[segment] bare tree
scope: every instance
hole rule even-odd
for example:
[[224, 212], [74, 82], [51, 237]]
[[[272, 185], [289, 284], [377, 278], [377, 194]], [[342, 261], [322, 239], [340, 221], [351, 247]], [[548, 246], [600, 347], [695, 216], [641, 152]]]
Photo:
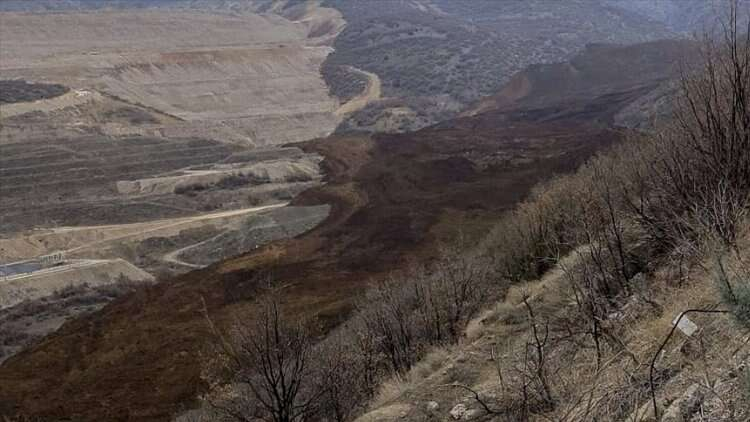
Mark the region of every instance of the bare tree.
[[316, 346], [316, 381], [318, 385], [317, 389], [321, 392], [319, 410], [319, 415], [324, 419], [336, 422], [345, 422], [351, 420], [361, 409], [375, 387], [375, 382], [372, 375], [368, 373], [371, 364], [367, 350], [358, 350], [359, 345], [352, 342], [352, 337], [357, 334], [346, 328], [330, 337], [322, 344]]
[[294, 422], [307, 420], [314, 414], [321, 394], [313, 381], [312, 360], [312, 344], [308, 333], [300, 324], [290, 322], [284, 314], [278, 301], [274, 296], [260, 303], [260, 310], [248, 323], [236, 323], [228, 340], [221, 339], [223, 371], [229, 375], [230, 383], [224, 394], [208, 398], [209, 404], [221, 412], [239, 421], [255, 421], [259, 419], [272, 422]]
[[418, 357], [419, 349], [418, 326], [414, 321], [416, 317], [413, 286], [400, 279], [393, 279], [386, 281], [382, 281], [373, 286], [360, 305], [358, 315], [358, 322], [367, 333], [367, 337], [373, 339], [377, 351], [385, 357], [392, 370], [396, 372], [403, 372], [408, 370]]
[[648, 161], [646, 170], [641, 174], [648, 187], [632, 208], [645, 228], [649, 230], [653, 240], [662, 242], [671, 247], [687, 236], [694, 237], [702, 231], [709, 230], [729, 245], [734, 244], [738, 224], [746, 206], [750, 190], [750, 71], [750, 27], [740, 28], [738, 21], [738, 5], [733, 1], [728, 19], [721, 24], [719, 34], [711, 33], [705, 35], [699, 67], [683, 71], [679, 81], [679, 90], [675, 98], [673, 122], [652, 140], [644, 157]]

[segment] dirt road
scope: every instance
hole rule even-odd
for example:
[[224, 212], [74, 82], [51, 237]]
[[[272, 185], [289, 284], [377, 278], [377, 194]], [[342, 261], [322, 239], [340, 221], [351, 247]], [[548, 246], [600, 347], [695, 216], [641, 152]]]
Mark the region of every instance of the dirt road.
[[[53, 233], [68, 233], [72, 231], [93, 230], [101, 230], [109, 228], [120, 230], [126, 227], [130, 227], [134, 230], [129, 233], [81, 245], [72, 249], [65, 251], [66, 253], [79, 252], [102, 244], [125, 239], [168, 229], [172, 229], [176, 227], [201, 221], [232, 217], [248, 214], [270, 209], [286, 206], [289, 203], [281, 203], [269, 205], [207, 214], [191, 217], [164, 220], [160, 220], [156, 222], [128, 224], [124, 225], [93, 226], [66, 227], [54, 229]], [[142, 230], [138, 229], [142, 225], [149, 227]]]
[[165, 254], [162, 258], [164, 262], [196, 269], [203, 268], [203, 266], [186, 262], [180, 259], [179, 257], [182, 253], [211, 241], [225, 234], [227, 232], [222, 230], [222, 232], [212, 237], [202, 241], [198, 243], [192, 244]]
[[61, 227], [7, 239], [0, 239], [0, 250], [14, 252], [5, 255], [6, 259], [20, 260], [29, 259], [54, 251], [62, 252], [68, 256], [75, 254], [80, 257], [83, 252], [104, 248], [108, 245], [130, 239], [142, 238], [147, 235], [155, 235], [168, 236], [177, 234], [182, 230], [206, 221], [230, 218], [286, 206], [287, 202], [275, 204], [199, 215], [194, 216], [117, 225], [77, 226]]
[[103, 263], [110, 262], [110, 260], [80, 259], [71, 261], [69, 264], [45, 268], [36, 271], [8, 276], [0, 278], [0, 281], [5, 282], [14, 281], [28, 278], [37, 277], [41, 275], [51, 275], [49, 274], [64, 272], [102, 264]]
[[373, 73], [349, 66], [348, 65], [349, 70], [363, 75], [367, 77], [368, 81], [366, 89], [360, 94], [349, 101], [341, 105], [335, 112], [336, 115], [340, 117], [344, 115], [352, 113], [362, 109], [367, 106], [371, 102], [381, 98], [381, 90], [382, 84], [379, 76]]

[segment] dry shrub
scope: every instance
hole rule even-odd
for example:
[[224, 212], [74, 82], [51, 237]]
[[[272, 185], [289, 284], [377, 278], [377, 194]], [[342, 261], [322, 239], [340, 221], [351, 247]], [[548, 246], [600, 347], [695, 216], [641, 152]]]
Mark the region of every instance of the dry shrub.
[[[405, 375], [430, 349], [458, 342], [467, 323], [486, 302], [497, 297], [497, 291], [487, 259], [478, 255], [465, 253], [461, 248], [444, 248], [441, 259], [432, 264], [375, 284], [369, 289], [351, 320], [314, 345], [305, 327], [287, 318], [273, 292], [267, 294], [268, 298], [259, 304], [260, 313], [235, 324], [228, 337], [215, 330], [217, 347], [206, 364], [207, 376], [213, 391], [203, 400], [221, 416], [236, 420], [261, 420], [277, 422], [289, 422], [305, 420], [324, 420], [340, 422], [352, 420], [375, 393], [378, 384], [392, 374]], [[411, 375], [418, 378], [421, 366], [417, 366]]]
[[637, 207], [641, 223], [652, 232], [654, 241], [661, 239], [665, 247], [674, 246], [675, 240], [699, 235], [702, 230], [709, 230], [730, 245], [736, 240], [738, 219], [744, 212], [750, 190], [750, 77], [750, 28], [738, 28], [737, 5], [735, 4], [718, 37], [706, 36], [703, 44], [701, 62], [698, 68], [683, 72], [679, 82], [679, 92], [675, 99], [673, 121], [646, 144], [645, 164], [641, 182], [647, 186], [647, 194], [640, 196], [641, 202]]
[[261, 420], [277, 422], [291, 422], [307, 420], [318, 410], [318, 402], [323, 393], [314, 381], [315, 375], [313, 368], [312, 342], [308, 333], [303, 327], [286, 316], [277, 298], [272, 295], [259, 304], [259, 312], [251, 317], [247, 323], [235, 323], [227, 338], [217, 332], [218, 348], [213, 360], [214, 379], [213, 392], [205, 398], [206, 402], [221, 415], [241, 421]]
[[351, 334], [343, 330], [334, 334], [315, 347], [315, 354], [314, 361], [316, 390], [321, 392], [317, 412], [319, 418], [337, 422], [344, 422], [350, 420], [359, 413], [371, 394], [374, 384], [367, 384], [367, 380], [374, 378], [372, 374], [368, 376], [367, 372], [372, 366], [367, 357], [352, 340], [344, 335]]

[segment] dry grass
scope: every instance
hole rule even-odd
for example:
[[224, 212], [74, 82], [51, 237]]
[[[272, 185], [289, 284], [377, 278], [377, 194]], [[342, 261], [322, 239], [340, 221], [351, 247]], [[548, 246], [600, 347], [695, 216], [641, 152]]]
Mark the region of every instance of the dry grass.
[[433, 374], [444, 367], [447, 362], [455, 352], [456, 348], [440, 347], [432, 350], [428, 353], [404, 375], [396, 374], [381, 384], [370, 406], [371, 408], [375, 409], [391, 403], [397, 400], [407, 392], [419, 388], [422, 383]]
[[[530, 420], [547, 421], [616, 421], [645, 422], [652, 418], [648, 373], [649, 362], [671, 328], [674, 318], [687, 309], [715, 307], [719, 301], [718, 289], [712, 278], [710, 258], [706, 258], [691, 266], [679, 284], [673, 263], [660, 267], [645, 280], [646, 290], [636, 292], [618, 316], [619, 326], [613, 329], [626, 347], [622, 350], [607, 349], [601, 365], [597, 368], [595, 355], [591, 347], [583, 348], [570, 347], [560, 344], [550, 348], [549, 359], [557, 407], [531, 416]], [[469, 384], [491, 406], [499, 410], [512, 409], [518, 404], [517, 371], [522, 351], [529, 337], [530, 323], [523, 316], [523, 298], [527, 298], [540, 313], [551, 320], [565, 318], [574, 305], [566, 300], [569, 292], [563, 270], [558, 266], [541, 279], [513, 286], [502, 301], [487, 309], [469, 323], [463, 344], [452, 348], [433, 351], [405, 376], [392, 378], [385, 382], [370, 407], [373, 411], [384, 406], [397, 407], [409, 417], [417, 414], [404, 409], [422, 408], [426, 399], [441, 403], [443, 420], [449, 420], [448, 410], [458, 403], [464, 403], [471, 409], [481, 409], [472, 396], [441, 387], [452, 382], [450, 375], [457, 372], [479, 373]], [[656, 363], [658, 401], [661, 414], [692, 385], [697, 384], [702, 392], [706, 409], [717, 421], [744, 420], [743, 401], [742, 378], [733, 376], [750, 352], [749, 335], [728, 314], [690, 317], [700, 328], [692, 338], [678, 332], [673, 337]], [[568, 266], [575, 265], [575, 253], [562, 260]], [[742, 253], [750, 253], [750, 247], [744, 244]], [[414, 416], [414, 420], [432, 420], [427, 417]], [[729, 419], [730, 408], [736, 419]], [[478, 359], [465, 359], [475, 354]]]

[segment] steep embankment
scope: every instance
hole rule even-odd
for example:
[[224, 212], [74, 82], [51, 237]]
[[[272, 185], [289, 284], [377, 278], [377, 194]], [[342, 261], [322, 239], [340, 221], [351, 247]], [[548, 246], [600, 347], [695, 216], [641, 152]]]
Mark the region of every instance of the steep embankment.
[[[592, 153], [622, 138], [622, 133], [609, 125], [618, 110], [650, 91], [659, 80], [643, 80], [641, 84], [601, 96], [533, 109], [495, 110], [476, 116], [466, 117], [411, 134], [366, 136], [362, 135], [337, 136], [303, 144], [300, 148], [323, 155], [328, 184], [305, 192], [293, 202], [299, 205], [332, 204], [331, 213], [322, 225], [298, 238], [277, 242], [241, 256], [150, 287], [113, 303], [101, 312], [72, 322], [39, 344], [5, 362], [0, 369], [0, 412], [20, 412], [48, 417], [71, 417], [78, 420], [166, 420], [203, 388], [200, 377], [201, 349], [212, 338], [205, 320], [206, 312], [221, 325], [250, 309], [267, 276], [286, 285], [285, 299], [293, 312], [317, 318], [323, 330], [338, 322], [351, 308], [352, 300], [367, 282], [409, 265], [409, 261], [429, 259], [436, 251], [439, 241], [449, 239], [461, 231], [468, 237], [483, 231], [502, 212], [524, 197], [537, 181], [572, 169]], [[666, 75], [671, 63], [661, 62]]]
[[[564, 258], [542, 278], [513, 286], [503, 300], [490, 307], [469, 323], [460, 344], [432, 350], [406, 374], [387, 380], [359, 422], [487, 420], [516, 420], [513, 415], [522, 415], [524, 400], [517, 381], [524, 378], [524, 353], [534, 353], [534, 326], [548, 335], [546, 370], [557, 401], [548, 409], [534, 409], [529, 421], [585, 421], [596, 420], [638, 422], [669, 421], [741, 421], [750, 416], [747, 400], [747, 363], [750, 358], [747, 330], [729, 315], [720, 313], [691, 313], [673, 334], [661, 353], [655, 356], [680, 315], [688, 309], [717, 309], [718, 290], [712, 273], [718, 269], [707, 258], [690, 270], [681, 267], [684, 263], [667, 263], [656, 267], [648, 276], [640, 275], [631, 283], [635, 293], [621, 309], [602, 322], [602, 326], [617, 332], [615, 351], [610, 351], [598, 366], [593, 348], [573, 339], [577, 334], [572, 328], [576, 323], [571, 317], [577, 307], [571, 279], [586, 252], [582, 248]], [[660, 418], [655, 420], [649, 382], [649, 363], [655, 364], [655, 396]], [[746, 234], [740, 244], [741, 258], [747, 258], [748, 245]], [[612, 347], [613, 339], [601, 340], [605, 347]], [[535, 320], [529, 316], [529, 306], [533, 311]], [[536, 368], [526, 360], [527, 368]]]

